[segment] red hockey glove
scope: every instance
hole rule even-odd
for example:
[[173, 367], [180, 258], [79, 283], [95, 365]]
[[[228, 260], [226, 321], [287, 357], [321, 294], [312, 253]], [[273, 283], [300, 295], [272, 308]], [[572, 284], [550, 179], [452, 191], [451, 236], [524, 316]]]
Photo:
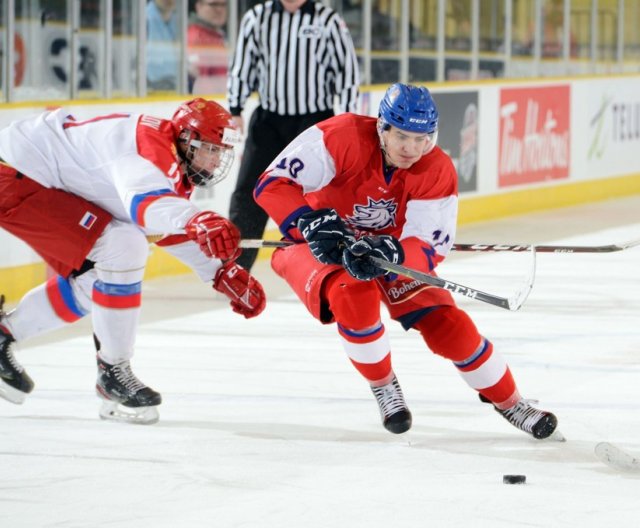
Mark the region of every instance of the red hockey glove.
[[236, 258], [240, 255], [241, 251], [239, 247], [240, 239], [240, 233], [237, 227], [230, 221], [214, 212], [204, 211], [196, 215], [187, 222], [185, 229], [187, 237], [197, 243], [202, 251], [209, 257], [218, 258], [224, 260], [232, 260]]
[[230, 304], [234, 312], [241, 314], [248, 319], [257, 316], [264, 310], [266, 303], [266, 296], [260, 283], [246, 270], [240, 266], [232, 262], [226, 262], [217, 273], [213, 285], [214, 289], [224, 294], [231, 300]]

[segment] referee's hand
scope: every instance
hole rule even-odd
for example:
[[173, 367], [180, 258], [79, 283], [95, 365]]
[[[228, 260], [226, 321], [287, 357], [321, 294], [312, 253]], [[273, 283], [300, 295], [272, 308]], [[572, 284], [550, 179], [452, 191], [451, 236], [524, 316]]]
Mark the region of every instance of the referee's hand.
[[236, 129], [240, 135], [244, 135], [244, 122], [242, 116], [232, 116], [232, 119]]

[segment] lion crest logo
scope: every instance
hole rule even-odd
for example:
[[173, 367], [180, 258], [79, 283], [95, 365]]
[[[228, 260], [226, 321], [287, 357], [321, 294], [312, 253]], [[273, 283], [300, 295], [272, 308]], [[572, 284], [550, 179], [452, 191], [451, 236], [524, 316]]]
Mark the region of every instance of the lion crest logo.
[[387, 227], [396, 225], [396, 218], [397, 204], [394, 203], [393, 199], [389, 200], [381, 199], [377, 201], [369, 197], [367, 205], [354, 205], [354, 211], [353, 216], [347, 217], [347, 221], [352, 225], [367, 231], [381, 230]]

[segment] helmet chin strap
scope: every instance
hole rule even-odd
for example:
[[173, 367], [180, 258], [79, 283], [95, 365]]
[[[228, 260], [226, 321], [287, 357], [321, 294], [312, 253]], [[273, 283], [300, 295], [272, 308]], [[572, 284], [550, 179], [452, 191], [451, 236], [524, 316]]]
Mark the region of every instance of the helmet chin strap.
[[385, 144], [383, 136], [384, 130], [384, 124], [382, 120], [378, 118], [377, 125], [377, 129], [379, 140], [380, 148], [382, 152], [385, 165], [388, 169], [392, 167], [395, 168], [396, 166], [390, 163]]
[[195, 187], [207, 187], [201, 183], [206, 182], [206, 178], [204, 178], [198, 173], [200, 172], [193, 169], [191, 164], [195, 155], [195, 148], [192, 137], [193, 131], [185, 130], [180, 135], [177, 142], [176, 148], [180, 161], [181, 168], [184, 175], [190, 184]]
[[386, 150], [382, 149], [383, 159], [385, 164], [385, 168], [389, 169], [392, 168], [397, 168], [397, 165], [396, 165], [392, 163], [391, 162], [387, 154]]
[[425, 155], [432, 151], [435, 147], [437, 143], [438, 135], [438, 130], [436, 129], [432, 135], [428, 144], [426, 145], [422, 155], [424, 156]]
[[385, 168], [397, 168], [397, 166], [391, 162], [387, 153], [382, 137], [380, 135], [380, 148], [383, 156], [383, 160], [385, 165]]
[[176, 149], [178, 157], [180, 169], [183, 176], [182, 177], [187, 179], [191, 183], [189, 176], [187, 153], [184, 147], [184, 144], [177, 140], [176, 145]]

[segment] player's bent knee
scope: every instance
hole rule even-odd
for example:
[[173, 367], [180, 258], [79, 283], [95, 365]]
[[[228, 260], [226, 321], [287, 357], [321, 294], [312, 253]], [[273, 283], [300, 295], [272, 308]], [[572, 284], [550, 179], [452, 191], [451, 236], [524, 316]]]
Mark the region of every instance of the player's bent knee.
[[328, 278], [325, 290], [331, 311], [338, 323], [346, 328], [354, 329], [368, 327], [376, 323], [380, 318], [380, 295], [376, 282], [360, 281], [343, 272]]
[[99, 280], [109, 283], [131, 284], [142, 280], [149, 252], [149, 245], [143, 232], [136, 226], [118, 221], [111, 221], [87, 257], [96, 263], [95, 267]]
[[442, 306], [426, 314], [414, 327], [419, 330], [429, 348], [435, 353], [453, 361], [461, 361], [469, 357], [478, 347], [482, 339], [475, 325], [467, 313], [454, 306]]

